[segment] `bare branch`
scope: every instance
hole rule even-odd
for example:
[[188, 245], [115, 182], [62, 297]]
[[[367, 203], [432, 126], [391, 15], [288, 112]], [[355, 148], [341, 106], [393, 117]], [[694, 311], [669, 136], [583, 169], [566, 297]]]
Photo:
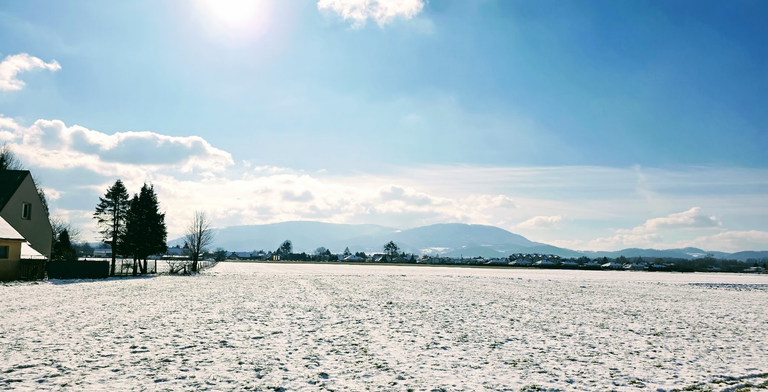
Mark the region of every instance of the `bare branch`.
[[69, 222], [63, 218], [59, 216], [52, 216], [50, 220], [54, 242], [58, 240], [60, 234], [65, 230], [69, 233], [70, 240], [73, 244], [82, 242], [80, 229], [75, 227]]
[[0, 148], [0, 170], [25, 170], [23, 164], [13, 152], [8, 144], [4, 143]]
[[192, 260], [192, 272], [196, 272], [198, 269], [199, 256], [212, 244], [215, 236], [215, 232], [211, 227], [211, 222], [206, 213], [198, 210], [194, 214], [190, 223], [186, 230], [185, 239], [190, 249]]

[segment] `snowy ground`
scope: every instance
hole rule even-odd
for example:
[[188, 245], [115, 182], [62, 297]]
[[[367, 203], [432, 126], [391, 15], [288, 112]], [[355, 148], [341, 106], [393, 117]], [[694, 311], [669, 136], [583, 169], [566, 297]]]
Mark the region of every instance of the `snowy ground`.
[[0, 285], [0, 389], [179, 390], [378, 390], [383, 391], [582, 390], [743, 390], [747, 384], [768, 386], [768, 276], [748, 275], [420, 267], [222, 263], [198, 276], [144, 278], [98, 281], [55, 281]]

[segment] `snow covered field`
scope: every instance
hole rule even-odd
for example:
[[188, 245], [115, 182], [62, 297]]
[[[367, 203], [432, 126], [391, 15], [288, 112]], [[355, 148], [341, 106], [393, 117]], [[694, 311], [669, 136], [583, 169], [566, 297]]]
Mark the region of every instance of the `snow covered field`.
[[54, 390], [350, 390], [413, 391], [554, 390], [738, 390], [747, 384], [768, 384], [768, 276], [749, 275], [418, 267], [222, 263], [196, 277], [167, 276], [103, 281], [54, 281], [0, 285], [0, 388]]

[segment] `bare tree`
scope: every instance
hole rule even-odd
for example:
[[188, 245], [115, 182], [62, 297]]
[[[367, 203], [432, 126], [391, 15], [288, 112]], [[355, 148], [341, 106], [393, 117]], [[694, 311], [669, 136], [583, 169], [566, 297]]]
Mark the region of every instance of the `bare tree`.
[[73, 245], [81, 242], [80, 234], [80, 230], [60, 216], [52, 216], [50, 220], [52, 231], [52, 260], [77, 260], [78, 252]]
[[75, 227], [69, 222], [60, 216], [52, 216], [50, 219], [50, 225], [51, 223], [53, 237], [52, 239], [54, 243], [59, 240], [59, 235], [64, 231], [68, 231], [69, 238], [72, 243], [78, 243], [82, 242], [80, 229]]
[[0, 147], [0, 170], [26, 170], [21, 162], [16, 156], [11, 149], [10, 146], [5, 143]]
[[204, 211], [195, 211], [192, 219], [186, 230], [185, 240], [190, 250], [192, 261], [191, 272], [197, 272], [199, 267], [198, 263], [200, 255], [212, 244], [215, 235], [215, 231], [211, 227], [211, 222]]
[[168, 259], [166, 261], [169, 267], [167, 272], [170, 274], [177, 274], [182, 273], [187, 274], [188, 263], [186, 260]]

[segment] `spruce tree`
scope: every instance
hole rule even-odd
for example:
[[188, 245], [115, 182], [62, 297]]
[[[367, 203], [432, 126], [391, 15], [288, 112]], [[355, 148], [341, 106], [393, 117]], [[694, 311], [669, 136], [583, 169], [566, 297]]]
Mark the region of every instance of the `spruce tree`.
[[125, 230], [125, 225], [128, 213], [129, 203], [129, 196], [127, 190], [119, 178], [112, 187], [108, 188], [104, 196], [99, 198], [99, 202], [93, 216], [100, 228], [99, 232], [102, 236], [102, 241], [110, 246], [112, 250], [112, 258], [111, 262], [110, 275], [115, 275], [116, 259], [117, 254], [120, 250], [120, 244], [121, 236]]
[[142, 275], [147, 273], [147, 260], [150, 255], [166, 252], [167, 229], [164, 220], [165, 214], [159, 212], [159, 204], [153, 186], [145, 184], [141, 189], [140, 193], [131, 199], [126, 221], [125, 230], [122, 236], [122, 254], [132, 256], [134, 260], [134, 274], [138, 273], [136, 267], [140, 267]]
[[144, 184], [140, 192], [139, 198], [140, 210], [143, 216], [144, 230], [145, 237], [142, 240], [142, 245], [140, 255], [143, 260], [142, 273], [147, 273], [147, 259], [150, 255], [163, 253], [167, 251], [167, 229], [165, 223], [165, 214], [159, 211], [159, 203], [153, 185]]
[[51, 259], [54, 260], [73, 261], [77, 261], [77, 254], [74, 248], [71, 243], [69, 233], [65, 228], [59, 235], [56, 241], [53, 246]]
[[140, 257], [140, 253], [145, 230], [144, 228], [145, 224], [138, 195], [134, 194], [133, 198], [129, 202], [125, 224], [125, 230], [121, 233], [120, 242], [120, 254], [126, 256], [131, 256], [133, 260], [133, 275], [137, 274], [138, 261]]

